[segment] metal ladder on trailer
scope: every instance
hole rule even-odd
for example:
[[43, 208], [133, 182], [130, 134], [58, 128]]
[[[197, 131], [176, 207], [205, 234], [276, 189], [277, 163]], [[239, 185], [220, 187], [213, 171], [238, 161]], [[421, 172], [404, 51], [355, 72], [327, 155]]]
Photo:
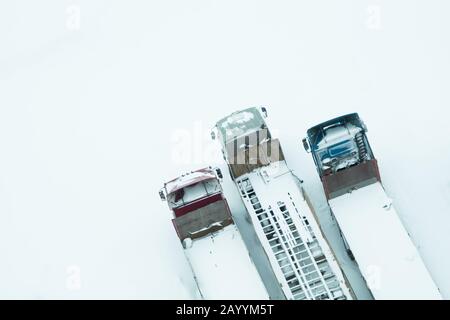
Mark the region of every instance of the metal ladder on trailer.
[[[272, 254], [275, 259], [289, 289], [286, 295], [290, 299], [300, 300], [309, 299], [342, 299], [346, 298], [319, 245], [306, 217], [299, 217], [302, 225], [294, 222], [286, 204], [280, 201], [274, 206], [269, 206], [267, 210], [263, 208], [248, 178], [236, 181], [244, 201], [248, 201], [247, 207], [254, 222], [258, 222], [260, 230], [264, 233], [265, 239], [260, 239], [265, 248], [270, 247], [270, 251], [266, 250], [268, 255]], [[298, 213], [295, 203], [292, 203], [294, 210]], [[299, 227], [301, 227], [303, 232], [300, 232]]]

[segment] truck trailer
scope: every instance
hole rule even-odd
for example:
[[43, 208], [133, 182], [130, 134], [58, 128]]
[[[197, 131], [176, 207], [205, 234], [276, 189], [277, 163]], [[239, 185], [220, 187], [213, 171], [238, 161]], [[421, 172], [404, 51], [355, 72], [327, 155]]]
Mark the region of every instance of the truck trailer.
[[324, 191], [334, 219], [338, 225], [348, 253], [356, 262], [372, 294], [375, 299], [441, 299], [440, 293], [396, 211], [391, 200], [387, 195], [382, 184], [377, 161], [370, 146], [367, 136], [367, 128], [357, 113], [352, 113], [319, 124], [309, 129], [303, 143], [306, 151], [311, 153], [323, 186]]
[[267, 108], [249, 108], [234, 113], [218, 121], [211, 133], [213, 139], [218, 138], [221, 144], [223, 156], [227, 163], [231, 177], [237, 188], [262, 246], [285, 297], [290, 300], [324, 299], [342, 300], [355, 298], [332, 250], [323, 234], [309, 200], [302, 187], [302, 183], [288, 167], [278, 139], [272, 136], [264, 120], [267, 116]]
[[259, 274], [249, 255], [247, 248], [234, 222], [227, 202], [224, 196], [220, 181], [222, 174], [220, 170], [209, 167], [188, 173], [166, 183], [159, 193], [162, 200], [166, 201], [172, 213], [172, 223], [183, 246], [185, 254], [193, 273], [200, 294], [205, 299], [249, 299], [268, 300], [269, 297]]

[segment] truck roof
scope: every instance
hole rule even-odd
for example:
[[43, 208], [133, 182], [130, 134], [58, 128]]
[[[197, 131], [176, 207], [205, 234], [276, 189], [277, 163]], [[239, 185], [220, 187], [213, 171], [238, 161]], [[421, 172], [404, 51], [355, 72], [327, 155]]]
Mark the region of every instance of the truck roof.
[[217, 179], [214, 171], [210, 168], [203, 168], [183, 175], [170, 181], [164, 184], [168, 195], [176, 191], [197, 183], [211, 179]]
[[329, 128], [330, 129], [324, 130], [323, 138], [316, 142], [315, 148], [320, 149], [325, 148], [339, 143], [347, 140], [362, 130], [362, 129], [350, 123], [345, 124], [341, 126], [341, 125]]
[[329, 203], [333, 213], [358, 264], [362, 274], [369, 286], [375, 299], [442, 299], [440, 293], [403, 225], [390, 200], [387, 196], [381, 184], [378, 182], [330, 200]]
[[234, 139], [251, 133], [259, 130], [265, 127], [265, 122], [262, 116], [259, 111], [256, 107], [252, 107], [246, 109], [235, 112], [222, 119], [218, 121], [216, 125], [221, 135], [224, 140], [223, 143], [226, 143]]
[[185, 251], [187, 257], [195, 274], [198, 286], [204, 298], [209, 299], [244, 299], [265, 300], [270, 299], [261, 279], [251, 259], [236, 225], [232, 224], [223, 229], [208, 236], [196, 240], [192, 242], [191, 247], [186, 248]]
[[310, 143], [312, 147], [315, 147], [322, 135], [322, 131], [326, 128], [339, 123], [351, 123], [356, 125], [361, 123], [358, 113], [352, 113], [337, 117], [314, 126], [307, 130], [307, 135]]

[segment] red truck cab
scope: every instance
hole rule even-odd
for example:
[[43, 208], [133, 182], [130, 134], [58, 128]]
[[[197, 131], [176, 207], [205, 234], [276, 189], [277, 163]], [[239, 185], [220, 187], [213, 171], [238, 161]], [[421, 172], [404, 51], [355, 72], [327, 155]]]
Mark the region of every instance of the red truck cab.
[[222, 175], [219, 169], [213, 169], [209, 167], [185, 174], [164, 184], [164, 187], [160, 190], [160, 195], [163, 200], [167, 200], [168, 205], [173, 214], [172, 222], [181, 241], [187, 238], [196, 239], [204, 236], [212, 232], [222, 229], [233, 222], [228, 204], [224, 196], [220, 181]]

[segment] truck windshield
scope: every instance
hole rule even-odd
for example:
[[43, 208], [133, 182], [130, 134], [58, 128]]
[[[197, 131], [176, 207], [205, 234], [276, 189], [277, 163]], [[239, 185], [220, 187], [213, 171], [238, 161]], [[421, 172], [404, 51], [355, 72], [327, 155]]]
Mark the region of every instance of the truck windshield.
[[329, 155], [331, 157], [338, 157], [349, 154], [354, 148], [354, 144], [352, 141], [348, 140], [341, 143], [337, 144], [333, 146], [328, 149]]

